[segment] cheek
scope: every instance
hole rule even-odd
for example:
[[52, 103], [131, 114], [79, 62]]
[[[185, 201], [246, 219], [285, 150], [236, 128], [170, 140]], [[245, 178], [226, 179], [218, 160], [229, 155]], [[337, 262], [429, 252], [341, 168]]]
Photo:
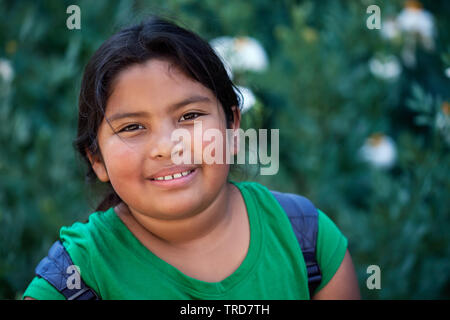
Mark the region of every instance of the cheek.
[[[216, 186], [220, 186], [227, 178], [229, 170], [229, 164], [226, 157], [227, 142], [226, 135], [226, 128], [221, 128], [217, 122], [207, 125], [203, 124], [202, 133], [202, 140], [196, 142], [202, 147], [198, 150], [194, 150], [202, 160], [202, 165], [203, 171], [206, 177], [211, 177], [208, 180], [214, 187], [210, 187], [214, 189]], [[204, 135], [206, 131], [209, 135]]]
[[227, 156], [227, 141], [225, 132], [220, 132], [220, 135], [218, 132], [212, 136], [206, 137], [204, 138], [208, 140], [202, 141], [203, 161], [210, 165], [213, 160], [217, 164], [228, 164], [226, 156]]
[[112, 144], [106, 148], [105, 156], [105, 161], [110, 179], [112, 184], [118, 185], [118, 183], [114, 183], [118, 180], [122, 183], [129, 181], [132, 181], [132, 177], [141, 175], [141, 173], [139, 168], [143, 168], [140, 165], [140, 158], [138, 153], [130, 147], [121, 142], [121, 143]]
[[220, 127], [220, 123], [217, 121], [202, 121], [201, 130], [199, 125], [196, 129], [193, 126], [190, 130], [190, 151], [192, 155], [192, 161], [194, 161], [194, 154], [196, 159], [202, 159], [202, 165], [212, 165], [211, 160], [205, 162], [205, 156], [209, 159], [215, 159], [217, 162], [213, 164], [227, 164], [226, 153], [227, 147], [228, 149], [226, 127]]

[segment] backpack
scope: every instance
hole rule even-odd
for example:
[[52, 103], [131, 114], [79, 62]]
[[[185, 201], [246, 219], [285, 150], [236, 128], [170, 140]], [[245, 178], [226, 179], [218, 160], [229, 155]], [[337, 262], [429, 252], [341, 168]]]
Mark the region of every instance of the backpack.
[[[286, 213], [288, 217], [303, 254], [307, 269], [310, 298], [312, 297], [322, 278], [320, 269], [316, 259], [316, 248], [318, 224], [318, 213], [314, 205], [306, 198], [297, 194], [286, 193], [270, 190]], [[93, 289], [86, 285], [78, 273], [79, 286], [69, 288], [70, 279], [77, 270], [73, 267], [73, 263], [68, 253], [60, 240], [57, 240], [50, 249], [47, 256], [39, 263], [35, 270], [37, 276], [45, 279], [69, 300], [99, 300], [101, 299]], [[73, 271], [69, 271], [71, 266]]]

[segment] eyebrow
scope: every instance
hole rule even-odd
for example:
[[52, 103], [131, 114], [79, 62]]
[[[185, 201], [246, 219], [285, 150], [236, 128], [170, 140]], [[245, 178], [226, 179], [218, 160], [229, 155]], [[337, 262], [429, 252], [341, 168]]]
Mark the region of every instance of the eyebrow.
[[[170, 105], [168, 109], [170, 113], [186, 105], [188, 105], [194, 103], [202, 103], [209, 102], [212, 100], [211, 99], [205, 96], [198, 95], [194, 95], [174, 104]], [[141, 111], [137, 112], [130, 112], [116, 113], [107, 119], [111, 122], [121, 119], [125, 118], [142, 117], [149, 116], [149, 113], [145, 111]]]

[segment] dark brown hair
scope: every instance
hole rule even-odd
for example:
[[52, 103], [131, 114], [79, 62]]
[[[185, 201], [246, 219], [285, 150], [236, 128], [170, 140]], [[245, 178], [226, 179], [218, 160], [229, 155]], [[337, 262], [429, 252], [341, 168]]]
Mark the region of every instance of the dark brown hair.
[[[157, 16], [153, 16], [148, 19], [136, 25], [123, 29], [106, 40], [92, 56], [85, 68], [79, 96], [79, 110], [77, 138], [73, 142], [74, 147], [87, 164], [86, 182], [91, 185], [99, 182], [86, 153], [86, 148], [94, 156], [103, 160], [99, 147], [97, 137], [98, 129], [105, 115], [106, 104], [111, 92], [112, 83], [119, 73], [126, 68], [134, 64], [143, 63], [150, 59], [157, 58], [166, 59], [173, 63], [193, 79], [199, 82], [214, 93], [224, 109], [227, 121], [227, 129], [233, 120], [232, 106], [240, 106], [241, 97], [237, 95], [238, 90], [230, 79], [222, 62], [208, 43], [194, 33]], [[104, 211], [118, 204], [122, 201], [108, 181], [106, 193], [94, 211]]]

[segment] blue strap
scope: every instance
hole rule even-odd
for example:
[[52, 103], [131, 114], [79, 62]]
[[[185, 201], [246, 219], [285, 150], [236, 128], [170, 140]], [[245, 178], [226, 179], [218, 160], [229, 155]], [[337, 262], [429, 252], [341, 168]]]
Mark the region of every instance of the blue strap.
[[67, 269], [74, 264], [73, 263], [68, 253], [59, 239], [52, 246], [49, 251], [47, 256], [41, 260], [35, 270], [36, 275], [46, 280], [58, 290], [62, 294], [66, 297], [67, 300], [100, 300], [94, 290], [87, 286], [78, 274], [78, 277], [80, 284], [79, 288], [68, 289], [68, 283], [69, 277], [73, 276], [75, 272], [79, 272], [74, 268]]
[[308, 285], [310, 297], [312, 297], [322, 278], [320, 269], [316, 257], [316, 248], [318, 224], [318, 214], [317, 210], [311, 201], [304, 197], [299, 195], [288, 193], [283, 193], [276, 191], [270, 190], [285, 211], [290, 221], [297, 239], [300, 245], [303, 254], [307, 269], [308, 277]]

